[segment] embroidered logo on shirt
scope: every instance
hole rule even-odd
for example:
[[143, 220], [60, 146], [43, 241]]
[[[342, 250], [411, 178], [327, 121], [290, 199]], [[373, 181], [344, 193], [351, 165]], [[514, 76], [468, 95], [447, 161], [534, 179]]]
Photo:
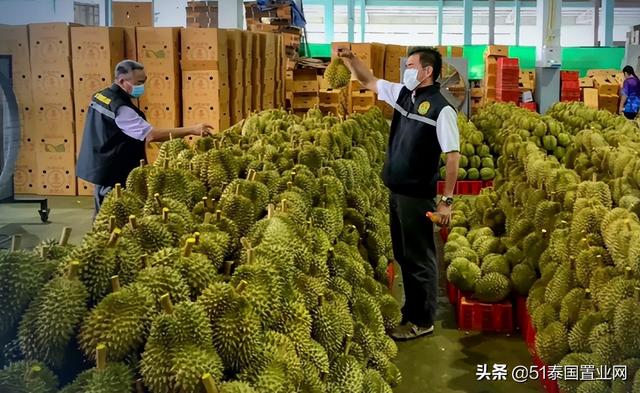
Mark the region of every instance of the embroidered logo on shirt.
[[105, 96], [100, 93], [96, 93], [94, 97], [99, 101], [105, 104], [105, 105], [109, 105], [111, 101], [111, 99]]
[[430, 102], [426, 101], [424, 101], [419, 105], [418, 109], [418, 113], [421, 115], [424, 115], [429, 111], [430, 107]]

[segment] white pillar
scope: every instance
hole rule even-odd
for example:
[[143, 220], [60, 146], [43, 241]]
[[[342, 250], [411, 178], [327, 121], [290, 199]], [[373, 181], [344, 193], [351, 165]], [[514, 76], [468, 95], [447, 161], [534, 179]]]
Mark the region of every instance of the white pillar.
[[495, 0], [490, 0], [488, 1], [489, 5], [489, 13], [488, 28], [489, 32], [488, 43], [490, 45], [494, 45], [495, 41]]
[[218, 27], [223, 28], [238, 29], [242, 29], [244, 24], [243, 0], [218, 0]]
[[561, 40], [562, 0], [547, 0], [535, 2], [537, 3], [536, 21], [538, 34], [536, 46], [537, 58], [538, 66], [546, 67], [555, 63], [560, 64], [561, 60]]

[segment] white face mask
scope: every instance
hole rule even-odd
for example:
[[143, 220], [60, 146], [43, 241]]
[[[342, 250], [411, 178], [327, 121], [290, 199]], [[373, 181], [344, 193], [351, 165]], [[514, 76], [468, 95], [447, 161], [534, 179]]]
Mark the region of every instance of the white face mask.
[[405, 87], [411, 91], [415, 90], [420, 84], [422, 82], [417, 79], [418, 74], [418, 70], [416, 69], [405, 69], [403, 77], [403, 83]]

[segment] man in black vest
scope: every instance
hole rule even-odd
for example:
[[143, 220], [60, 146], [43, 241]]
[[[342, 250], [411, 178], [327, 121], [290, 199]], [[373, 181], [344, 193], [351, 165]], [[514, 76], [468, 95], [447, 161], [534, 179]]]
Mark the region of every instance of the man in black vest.
[[97, 213], [104, 198], [116, 183], [124, 185], [130, 171], [140, 164], [140, 160], [145, 159], [145, 143], [166, 141], [171, 137], [179, 138], [190, 135], [200, 135], [209, 134], [213, 128], [207, 124], [200, 124], [193, 127], [187, 127], [167, 129], [158, 129], [151, 126], [146, 120], [144, 113], [132, 103], [132, 98], [139, 98], [144, 93], [144, 84], [147, 79], [143, 64], [130, 60], [124, 60], [115, 67], [115, 81], [111, 86], [95, 94], [88, 108], [81, 148], [77, 164], [77, 176], [82, 179], [95, 185], [95, 213]]
[[[394, 257], [401, 266], [405, 295], [405, 303], [403, 307], [403, 324], [390, 333], [394, 339], [405, 340], [419, 337], [433, 332], [437, 309], [438, 287], [438, 271], [432, 221], [426, 216], [426, 212], [437, 211], [441, 225], [448, 225], [459, 163], [459, 134], [456, 111], [440, 93], [439, 78], [442, 66], [442, 57], [436, 50], [426, 47], [410, 48], [402, 84], [376, 78], [368, 68], [347, 49], [338, 49], [338, 54], [363, 86], [377, 94], [379, 99], [389, 103], [395, 109], [391, 125], [391, 131], [382, 176], [385, 184], [391, 192], [390, 203], [390, 223]], [[446, 153], [446, 174], [444, 194], [436, 199], [436, 185], [439, 175], [440, 156], [442, 152]]]

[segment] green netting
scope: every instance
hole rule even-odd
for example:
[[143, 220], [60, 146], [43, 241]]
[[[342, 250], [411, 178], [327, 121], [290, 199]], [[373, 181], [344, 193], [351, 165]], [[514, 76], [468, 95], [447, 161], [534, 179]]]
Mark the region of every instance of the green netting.
[[[589, 69], [620, 69], [622, 60], [624, 56], [624, 48], [620, 47], [611, 48], [607, 47], [598, 48], [572, 47], [563, 48], [562, 59], [562, 70], [578, 70], [583, 77]], [[469, 79], [482, 79], [484, 76], [484, 52], [487, 45], [474, 45], [470, 46], [464, 46], [463, 56], [469, 61]], [[534, 69], [536, 64], [536, 48], [531, 46], [510, 46], [508, 56], [519, 59], [520, 69]], [[326, 58], [330, 57], [331, 53], [331, 44], [308, 44], [309, 48], [308, 54], [305, 49], [301, 49], [303, 56]]]

